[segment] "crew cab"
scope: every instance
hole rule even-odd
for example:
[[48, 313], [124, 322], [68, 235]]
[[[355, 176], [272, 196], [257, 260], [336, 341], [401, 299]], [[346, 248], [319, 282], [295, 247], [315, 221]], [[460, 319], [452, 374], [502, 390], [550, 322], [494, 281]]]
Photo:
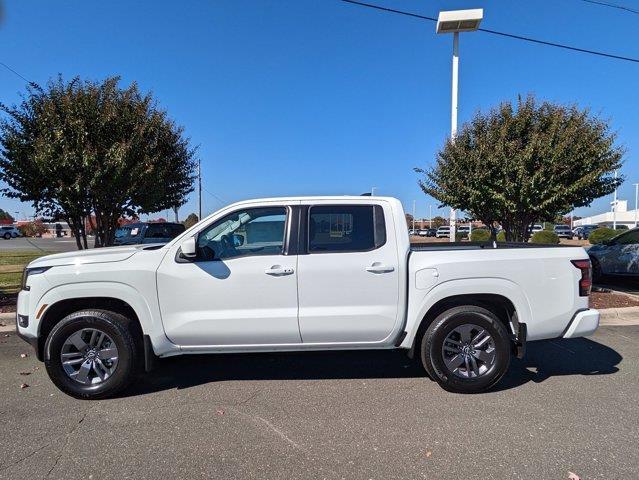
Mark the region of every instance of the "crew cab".
[[560, 337], [571, 338], [592, 334], [598, 326], [599, 313], [588, 306], [590, 287], [590, 261], [581, 247], [469, 242], [410, 245], [401, 202], [389, 197], [299, 197], [242, 201], [221, 209], [164, 245], [135, 245], [56, 254], [35, 259], [26, 267], [17, 306], [17, 333], [31, 343], [53, 382], [64, 392], [80, 398], [107, 398], [127, 386], [141, 370], [151, 370], [154, 358], [185, 354], [321, 350], [402, 349], [419, 359], [430, 376], [444, 388], [456, 392], [480, 392], [496, 384], [507, 370], [512, 355], [524, 356], [526, 342]]

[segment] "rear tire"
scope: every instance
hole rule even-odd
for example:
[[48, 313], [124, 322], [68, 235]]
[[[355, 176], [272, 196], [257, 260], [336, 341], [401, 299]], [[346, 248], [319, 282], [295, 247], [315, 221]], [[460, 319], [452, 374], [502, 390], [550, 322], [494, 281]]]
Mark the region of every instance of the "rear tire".
[[127, 387], [134, 378], [141, 364], [140, 360], [141, 348], [131, 328], [131, 320], [120, 314], [111, 311], [94, 309], [78, 311], [67, 316], [54, 327], [47, 338], [44, 351], [45, 365], [50, 378], [59, 389], [71, 396], [82, 399], [99, 399], [113, 396]]
[[7, 240], [12, 238], [11, 233], [5, 233], [3, 236], [4, 239]]
[[433, 321], [424, 334], [421, 344], [421, 358], [423, 366], [431, 378], [439, 383], [445, 390], [458, 393], [478, 393], [489, 389], [501, 379], [508, 369], [511, 356], [511, 343], [507, 330], [501, 321], [490, 311], [478, 306], [468, 305], [454, 307], [442, 313]]

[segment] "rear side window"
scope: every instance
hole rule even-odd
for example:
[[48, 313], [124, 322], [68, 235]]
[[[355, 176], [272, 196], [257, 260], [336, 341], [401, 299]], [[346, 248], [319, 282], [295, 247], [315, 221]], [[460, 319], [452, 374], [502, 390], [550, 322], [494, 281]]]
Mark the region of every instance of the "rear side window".
[[314, 206], [309, 209], [308, 242], [308, 249], [309, 253], [369, 251], [381, 247], [386, 241], [386, 236], [384, 216], [382, 207], [378, 205], [336, 205], [334, 206]]

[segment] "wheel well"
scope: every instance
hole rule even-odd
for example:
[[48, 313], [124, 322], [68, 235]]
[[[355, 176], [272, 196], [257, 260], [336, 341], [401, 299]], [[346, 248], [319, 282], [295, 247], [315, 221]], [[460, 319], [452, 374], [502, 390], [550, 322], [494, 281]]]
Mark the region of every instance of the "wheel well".
[[517, 330], [518, 322], [516, 310], [513, 304], [508, 298], [501, 295], [493, 294], [468, 294], [448, 297], [441, 300], [434, 304], [428, 311], [421, 322], [413, 343], [410, 354], [412, 356], [425, 331], [428, 327], [441, 313], [454, 307], [465, 305], [472, 305], [482, 307], [494, 313], [501, 321], [512, 336]]
[[134, 331], [135, 336], [141, 343], [143, 333], [139, 319], [133, 308], [127, 303], [120, 299], [108, 297], [86, 297], [82, 298], [66, 299], [55, 303], [46, 309], [40, 322], [39, 329], [37, 356], [39, 360], [43, 360], [44, 345], [49, 334], [57, 323], [58, 323], [68, 315], [74, 312], [85, 309], [99, 309], [108, 310], [122, 315], [131, 320], [130, 325]]

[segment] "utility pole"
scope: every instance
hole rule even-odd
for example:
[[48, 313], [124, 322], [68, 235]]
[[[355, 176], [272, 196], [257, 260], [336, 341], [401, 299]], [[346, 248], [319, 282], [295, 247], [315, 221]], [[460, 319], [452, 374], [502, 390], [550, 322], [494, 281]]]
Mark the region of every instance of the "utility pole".
[[374, 186], [372, 187], [371, 188], [371, 196], [375, 196], [375, 190], [378, 188]]
[[199, 210], [198, 220], [202, 220], [202, 192], [201, 171], [201, 159], [198, 158], [198, 198]]

